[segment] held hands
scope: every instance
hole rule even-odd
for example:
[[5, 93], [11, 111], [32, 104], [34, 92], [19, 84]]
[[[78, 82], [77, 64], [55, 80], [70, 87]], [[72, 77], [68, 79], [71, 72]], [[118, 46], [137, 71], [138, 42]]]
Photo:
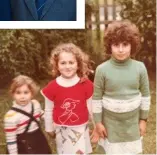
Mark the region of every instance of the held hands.
[[96, 124], [96, 129], [100, 137], [104, 139], [106, 136], [107, 138], [107, 132], [104, 126], [101, 122], [100, 122]]
[[91, 135], [90, 138], [92, 143], [97, 143], [99, 139], [99, 135], [95, 127], [94, 130], [93, 130]]
[[140, 135], [143, 136], [145, 135], [146, 131], [146, 121], [144, 120], [140, 120], [139, 123]]

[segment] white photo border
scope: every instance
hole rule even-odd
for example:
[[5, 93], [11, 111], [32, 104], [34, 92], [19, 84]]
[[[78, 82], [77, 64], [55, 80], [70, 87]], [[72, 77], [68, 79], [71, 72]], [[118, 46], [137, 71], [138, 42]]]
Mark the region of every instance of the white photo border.
[[0, 29], [84, 29], [85, 27], [85, 0], [76, 0], [77, 2], [77, 16], [76, 21], [0, 21]]

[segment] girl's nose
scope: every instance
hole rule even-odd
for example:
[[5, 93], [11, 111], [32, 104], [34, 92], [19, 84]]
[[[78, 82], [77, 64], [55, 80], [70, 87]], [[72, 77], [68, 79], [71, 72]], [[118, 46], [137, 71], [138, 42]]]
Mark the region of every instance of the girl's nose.
[[21, 94], [21, 98], [24, 98], [25, 96], [25, 94]]
[[69, 68], [70, 66], [70, 64], [66, 64], [66, 68]]
[[69, 65], [67, 63], [66, 68], [69, 68]]
[[119, 51], [123, 51], [123, 45], [120, 44], [119, 47]]
[[21, 98], [25, 98], [23, 94], [21, 97]]

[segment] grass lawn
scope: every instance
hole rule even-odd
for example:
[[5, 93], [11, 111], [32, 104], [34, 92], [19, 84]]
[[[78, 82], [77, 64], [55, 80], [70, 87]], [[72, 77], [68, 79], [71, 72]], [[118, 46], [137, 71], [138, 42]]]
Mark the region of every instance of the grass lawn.
[[[144, 154], [156, 154], [156, 87], [155, 78], [155, 74], [151, 74], [153, 75], [150, 75], [150, 79], [151, 93], [152, 101], [151, 106], [150, 113], [147, 125], [147, 132], [144, 138]], [[11, 101], [9, 97], [8, 99], [7, 88], [4, 89], [0, 89], [0, 125], [0, 154], [5, 154], [6, 145], [5, 141], [5, 137], [3, 129], [3, 118], [5, 114], [11, 106]], [[47, 137], [49, 141], [49, 143], [52, 149], [53, 153], [57, 152], [56, 151], [55, 143], [54, 140], [51, 140]], [[37, 97], [40, 102], [41, 102], [43, 108], [43, 98], [40, 96]]]

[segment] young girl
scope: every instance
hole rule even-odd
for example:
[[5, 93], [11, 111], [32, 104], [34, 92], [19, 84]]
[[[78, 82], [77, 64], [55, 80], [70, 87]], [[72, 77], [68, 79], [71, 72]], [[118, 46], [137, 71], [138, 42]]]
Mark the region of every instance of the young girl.
[[82, 52], [80, 48], [71, 43], [63, 44], [58, 46], [52, 51], [51, 62], [53, 68], [52, 71], [53, 75], [57, 76], [57, 78], [49, 83], [42, 91], [42, 93], [45, 98], [45, 124], [46, 130], [52, 137], [56, 132], [56, 136], [57, 152], [60, 154], [78, 154], [91, 153], [92, 151], [89, 134], [89, 130], [87, 125], [88, 121], [88, 110], [91, 115], [91, 98], [93, 91], [93, 85], [91, 81], [87, 79], [87, 76], [90, 71], [88, 67], [88, 57]]
[[139, 31], [135, 25], [128, 21], [115, 21], [109, 25], [105, 32], [104, 38], [107, 52], [111, 53], [111, 58], [97, 67], [94, 82], [93, 107], [94, 119], [96, 123], [97, 132], [99, 133], [100, 137], [99, 144], [97, 149], [102, 151], [103, 153], [112, 154], [133, 154], [142, 153], [142, 148], [141, 137], [145, 134], [146, 130], [146, 123], [148, 115], [148, 111], [150, 106], [150, 99], [149, 84], [147, 72], [145, 67], [143, 63], [130, 58], [130, 54], [136, 53], [139, 49], [140, 42]]
[[40, 105], [36, 100], [32, 100], [32, 99], [37, 92], [38, 88], [34, 81], [30, 78], [26, 76], [20, 75], [13, 79], [10, 89], [10, 92], [13, 98], [14, 99], [12, 108], [6, 113], [4, 120], [4, 126], [6, 135], [7, 149], [8, 153], [11, 154], [51, 154], [51, 151], [48, 144], [46, 139], [40, 128], [40, 123], [39, 125], [40, 118], [43, 113], [41, 109]]

